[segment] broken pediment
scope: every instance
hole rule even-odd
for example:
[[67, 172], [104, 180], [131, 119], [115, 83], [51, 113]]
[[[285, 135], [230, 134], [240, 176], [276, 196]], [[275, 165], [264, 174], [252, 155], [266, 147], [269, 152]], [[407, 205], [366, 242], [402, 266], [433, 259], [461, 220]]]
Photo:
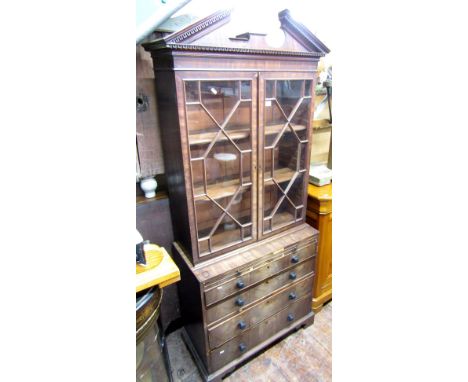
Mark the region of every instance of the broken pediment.
[[232, 10], [223, 10], [215, 13], [165, 37], [144, 44], [145, 49], [150, 50], [168, 49], [177, 50], [243, 53], [250, 54], [265, 54], [321, 57], [330, 52], [328, 48], [302, 24], [293, 20], [288, 10], [281, 11], [278, 15], [279, 24], [274, 28], [276, 20], [267, 20], [270, 27], [261, 26], [257, 23], [250, 24], [239, 14]]

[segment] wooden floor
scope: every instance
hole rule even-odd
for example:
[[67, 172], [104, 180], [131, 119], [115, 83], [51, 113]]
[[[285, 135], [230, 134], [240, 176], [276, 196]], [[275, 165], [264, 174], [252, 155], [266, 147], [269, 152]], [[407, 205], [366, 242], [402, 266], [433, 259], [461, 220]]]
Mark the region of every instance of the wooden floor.
[[[309, 382], [328, 382], [332, 380], [332, 302], [330, 302], [316, 315], [314, 324], [308, 328], [299, 330], [273, 346], [247, 363], [225, 378], [225, 382]], [[171, 364], [174, 382], [198, 382], [202, 381], [194, 363], [180, 336], [180, 331], [176, 331], [168, 337], [167, 342]]]

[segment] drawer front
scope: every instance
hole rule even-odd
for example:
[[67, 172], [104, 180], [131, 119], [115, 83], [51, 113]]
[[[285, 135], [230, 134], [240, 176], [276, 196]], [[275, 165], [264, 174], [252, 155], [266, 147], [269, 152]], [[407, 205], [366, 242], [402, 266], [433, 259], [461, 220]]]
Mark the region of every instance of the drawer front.
[[268, 279], [253, 287], [245, 290], [207, 309], [206, 314], [207, 324], [209, 325], [219, 320], [239, 313], [245, 310], [259, 300], [281, 287], [291, 284], [300, 278], [314, 272], [315, 266], [315, 256], [293, 268], [287, 270], [272, 278]]
[[205, 287], [205, 303], [207, 307], [242, 290], [278, 273], [306, 259], [316, 255], [317, 247], [317, 242], [315, 241], [304, 246], [299, 243], [285, 248], [282, 255], [277, 256], [272, 260], [259, 265], [257, 267], [253, 266], [240, 271], [238, 275], [227, 278]]
[[293, 326], [296, 321], [311, 312], [311, 295], [308, 295], [285, 308], [276, 314], [256, 325], [239, 336], [234, 338], [217, 349], [210, 352], [211, 369], [210, 372], [213, 372], [246, 353], [248, 351], [286, 327]]
[[275, 294], [246, 310], [242, 313], [222, 322], [208, 330], [209, 343], [211, 349], [218, 347], [232, 338], [239, 335], [269, 317], [275, 314], [285, 307], [306, 296], [312, 292], [313, 276], [309, 276], [285, 289], [279, 293]]

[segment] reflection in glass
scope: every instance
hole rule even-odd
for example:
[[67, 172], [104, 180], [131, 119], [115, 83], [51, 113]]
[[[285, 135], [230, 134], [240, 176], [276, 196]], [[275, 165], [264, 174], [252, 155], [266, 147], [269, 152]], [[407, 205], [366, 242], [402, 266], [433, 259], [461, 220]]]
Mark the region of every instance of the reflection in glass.
[[199, 255], [206, 255], [252, 238], [252, 153], [252, 80], [210, 80], [208, 81], [185, 81], [187, 123], [195, 204], [195, 215], [198, 235]]
[[306, 163], [307, 154], [308, 134], [310, 130], [310, 90], [312, 86], [312, 80], [265, 80], [265, 91], [266, 99], [264, 109], [264, 151], [263, 232], [268, 233], [294, 223], [302, 219], [302, 215], [304, 199]]

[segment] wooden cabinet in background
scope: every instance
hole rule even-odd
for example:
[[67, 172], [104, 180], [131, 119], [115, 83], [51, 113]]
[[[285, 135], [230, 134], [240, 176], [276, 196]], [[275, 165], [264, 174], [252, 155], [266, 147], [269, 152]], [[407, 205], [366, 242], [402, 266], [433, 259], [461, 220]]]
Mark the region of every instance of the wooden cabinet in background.
[[332, 299], [332, 184], [320, 187], [309, 184], [308, 189], [307, 216], [306, 221], [315, 228], [319, 230], [319, 238], [316, 273], [313, 290], [312, 310], [315, 312], [321, 311], [323, 304]]

